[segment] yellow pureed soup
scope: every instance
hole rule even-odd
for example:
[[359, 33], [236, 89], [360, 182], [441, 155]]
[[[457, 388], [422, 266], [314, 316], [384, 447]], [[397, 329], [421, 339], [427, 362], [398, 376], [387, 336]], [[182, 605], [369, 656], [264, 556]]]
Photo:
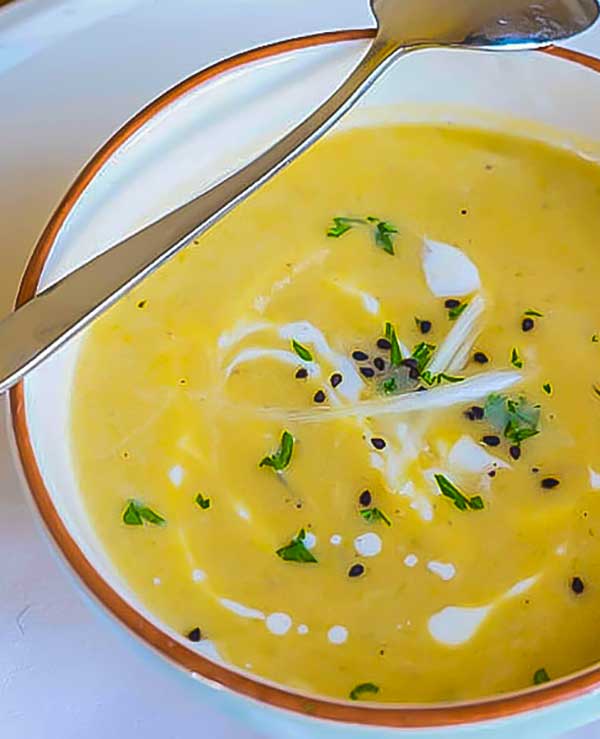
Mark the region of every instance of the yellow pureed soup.
[[77, 368], [72, 407], [72, 445], [82, 492], [92, 523], [119, 571], [148, 608], [200, 649], [215, 647], [223, 659], [259, 676], [332, 697], [385, 701], [450, 701], [524, 688], [578, 670], [600, 658], [597, 626], [600, 609], [600, 426], [598, 282], [600, 278], [600, 172], [592, 163], [533, 140], [451, 126], [405, 125], [355, 130], [327, 138], [95, 323], [85, 341]]

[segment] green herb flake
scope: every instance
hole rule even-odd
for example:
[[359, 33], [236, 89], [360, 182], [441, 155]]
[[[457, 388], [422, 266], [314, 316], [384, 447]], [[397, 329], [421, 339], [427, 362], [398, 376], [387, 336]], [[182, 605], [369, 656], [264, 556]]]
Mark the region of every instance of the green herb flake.
[[210, 498], [206, 498], [200, 493], [198, 493], [195, 499], [195, 502], [201, 509], [206, 510], [211, 507], [211, 502]]
[[289, 465], [292, 455], [294, 444], [294, 438], [288, 431], [284, 431], [281, 438], [280, 446], [276, 452], [263, 458], [258, 467], [269, 467], [273, 469], [277, 472], [281, 472]]
[[497, 394], [492, 394], [487, 398], [484, 408], [484, 416], [495, 429], [503, 433], [505, 437], [514, 444], [519, 444], [523, 441], [534, 436], [539, 433], [540, 411], [540, 406], [529, 404], [524, 397], [520, 397], [516, 400]]
[[391, 521], [389, 517], [382, 511], [376, 507], [365, 509], [360, 511], [360, 514], [366, 522], [371, 523], [378, 521], [383, 521], [387, 526], [391, 526]]
[[343, 217], [335, 217], [333, 220], [333, 224], [327, 229], [327, 237], [338, 238], [353, 228], [354, 225], [364, 223], [363, 219], [359, 219]]
[[536, 670], [533, 676], [533, 685], [539, 685], [550, 681], [550, 678], [545, 668], [540, 668]]
[[395, 329], [390, 322], [386, 322], [385, 327], [385, 336], [391, 344], [390, 357], [390, 362], [393, 367], [400, 366], [402, 359], [402, 355]]
[[165, 525], [166, 521], [163, 517], [147, 506], [135, 500], [130, 499], [122, 515], [122, 520], [126, 525], [135, 526], [140, 526], [146, 523], [159, 526]]
[[412, 357], [417, 363], [417, 369], [420, 375], [429, 363], [437, 346], [423, 342], [422, 342], [415, 346], [412, 353]]
[[291, 343], [294, 351], [303, 361], [310, 362], [314, 359], [310, 351], [305, 347], [294, 339], [293, 339]]
[[543, 391], [548, 395], [552, 395], [553, 389], [551, 384], [549, 383], [544, 383], [542, 387]]
[[469, 303], [461, 303], [457, 306], [448, 309], [448, 318], [453, 321], [457, 319], [464, 311], [467, 307]]
[[327, 237], [339, 238], [350, 230], [356, 225], [363, 225], [372, 226], [376, 246], [377, 246], [390, 255], [394, 255], [393, 236], [399, 232], [395, 226], [388, 221], [384, 221], [374, 216], [368, 216], [364, 218], [338, 217], [333, 217], [333, 223], [329, 227], [327, 231]]
[[474, 510], [481, 510], [484, 506], [483, 499], [478, 495], [470, 498], [466, 496], [443, 474], [435, 474], [434, 477], [442, 495], [450, 499], [459, 510], [465, 511], [469, 509]]
[[520, 356], [517, 348], [513, 346], [511, 353], [511, 357], [510, 362], [514, 367], [519, 369], [523, 368], [523, 361]]
[[397, 393], [399, 389], [397, 384], [396, 377], [391, 377], [381, 382], [381, 388], [384, 394], [388, 395], [392, 395]]
[[537, 310], [529, 309], [524, 312], [525, 317], [526, 316], [535, 317], [543, 317], [543, 314]]
[[592, 337], [592, 343], [596, 343], [600, 342], [600, 335], [598, 334], [593, 334]]
[[452, 384], [464, 381], [464, 377], [449, 375], [443, 372], [434, 374], [426, 370], [421, 373], [421, 379], [429, 386], [442, 384], [444, 382]]
[[394, 255], [394, 250], [392, 236], [398, 232], [394, 226], [388, 222], [384, 221], [379, 221], [375, 227], [375, 241], [377, 246], [390, 255]]
[[375, 683], [367, 682], [356, 685], [352, 690], [349, 695], [350, 699], [354, 701], [360, 700], [362, 695], [369, 694], [375, 694], [379, 693], [379, 688]]
[[283, 561], [291, 561], [301, 563], [317, 563], [318, 561], [306, 547], [304, 543], [306, 536], [305, 530], [301, 529], [296, 537], [287, 545], [282, 547], [275, 552]]

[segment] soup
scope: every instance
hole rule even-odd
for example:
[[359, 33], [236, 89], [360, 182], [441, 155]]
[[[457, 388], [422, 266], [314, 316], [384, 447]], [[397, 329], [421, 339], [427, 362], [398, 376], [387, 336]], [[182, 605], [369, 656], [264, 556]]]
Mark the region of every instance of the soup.
[[600, 323], [595, 306], [599, 271], [600, 173], [594, 164], [541, 142], [504, 134], [447, 125], [400, 125], [350, 130], [327, 138], [115, 306], [89, 330], [79, 358], [72, 402], [72, 444], [83, 500], [99, 538], [132, 590], [151, 611], [205, 654], [212, 651], [242, 670], [292, 687], [342, 699], [399, 702], [453, 701], [524, 688], [580, 669], [600, 658], [596, 624], [600, 607], [600, 387]]

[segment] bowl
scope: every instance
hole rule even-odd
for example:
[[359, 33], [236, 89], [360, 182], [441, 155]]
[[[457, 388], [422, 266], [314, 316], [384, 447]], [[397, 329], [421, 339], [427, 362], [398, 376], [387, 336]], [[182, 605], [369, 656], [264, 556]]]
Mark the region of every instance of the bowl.
[[[317, 35], [279, 43], [237, 55], [189, 77], [146, 107], [111, 138], [81, 172], [50, 220], [28, 264], [18, 295], [19, 305], [79, 265], [211, 185], [249, 161], [314, 108], [353, 67], [369, 45], [370, 30]], [[205, 644], [192, 645], [148, 612], [114, 567], [91, 526], [81, 501], [69, 444], [69, 399], [81, 335], [43, 364], [11, 391], [11, 409], [16, 449], [33, 499], [52, 541], [81, 582], [122, 627], [199, 681], [199, 690], [226, 689], [230, 708], [257, 719], [263, 730], [282, 736], [387, 736], [402, 733], [454, 735], [485, 728], [489, 736], [504, 736], [510, 731], [553, 733], [591, 719], [599, 712], [600, 667], [595, 666], [545, 685], [484, 700], [433, 705], [360, 704], [305, 694], [267, 681], [224, 663]], [[540, 52], [503, 54], [432, 50], [412, 54], [397, 63], [341, 123], [338, 129], [396, 121], [460, 123], [514, 131], [574, 150], [591, 160], [600, 161], [600, 60], [556, 47]]]

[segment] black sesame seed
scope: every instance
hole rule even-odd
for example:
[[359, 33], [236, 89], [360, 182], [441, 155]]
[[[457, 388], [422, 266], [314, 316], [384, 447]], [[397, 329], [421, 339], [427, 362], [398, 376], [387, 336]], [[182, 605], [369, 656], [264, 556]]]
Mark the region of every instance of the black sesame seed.
[[371, 378], [374, 376], [375, 372], [371, 367], [360, 367], [360, 370], [361, 374], [367, 378]]
[[342, 382], [343, 378], [342, 374], [336, 372], [331, 375], [330, 379], [330, 383], [333, 388], [335, 388]]
[[477, 363], [481, 364], [485, 364], [489, 362], [489, 359], [485, 353], [478, 351], [473, 356], [473, 360]]
[[523, 331], [527, 332], [533, 329], [535, 324], [532, 318], [528, 317], [527, 317], [523, 319], [521, 326]]
[[196, 627], [190, 631], [187, 635], [187, 637], [190, 641], [195, 642], [199, 642], [202, 638], [202, 633], [200, 629], [201, 628]]
[[432, 325], [431, 321], [427, 320], [421, 320], [419, 324], [419, 328], [422, 334], [427, 334], [431, 331], [432, 327]]
[[496, 470], [491, 470], [488, 472], [488, 476], [491, 478], [494, 478], [496, 475]]
[[147, 300], [142, 300], [137, 303], [137, 307], [140, 309], [142, 309], [146, 306], [147, 302]]
[[374, 366], [377, 370], [382, 371], [385, 369], [385, 360], [381, 357], [376, 357], [373, 361]]
[[542, 488], [547, 489], [552, 489], [556, 487], [560, 484], [559, 480], [553, 477], [546, 477], [541, 480], [541, 484]]
[[365, 570], [364, 565], [358, 563], [351, 566], [348, 572], [348, 577], [358, 577], [363, 574]]
[[461, 215], [467, 215], [467, 209], [461, 209]]
[[450, 298], [446, 300], [444, 304], [447, 309], [451, 309], [456, 308], [460, 306], [460, 300]]
[[377, 347], [383, 350], [387, 350], [391, 349], [391, 344], [389, 340], [385, 338], [381, 338], [377, 340]]
[[302, 367], [296, 371], [295, 376], [298, 379], [305, 379], [308, 375], [308, 371], [306, 368]]
[[374, 448], [380, 450], [384, 449], [386, 447], [386, 443], [385, 440], [379, 437], [375, 437], [371, 438], [371, 443]]
[[483, 408], [479, 405], [472, 405], [467, 412], [469, 414], [468, 417], [473, 421], [479, 421], [483, 418], [484, 412]]
[[487, 445], [488, 446], [495, 447], [499, 445], [501, 441], [499, 437], [495, 435], [487, 435], [482, 438], [483, 443]]
[[318, 390], [315, 394], [313, 398], [315, 403], [322, 403], [324, 402], [326, 398], [325, 394], [323, 390]]
[[401, 361], [401, 365], [414, 369], [418, 370], [418, 363], [416, 359], [412, 358], [406, 358]]
[[539, 472], [539, 468], [537, 467], [532, 467], [531, 470], [532, 473], [537, 473]]
[[571, 584], [571, 588], [574, 593], [578, 595], [584, 591], [584, 584], [581, 578], [576, 576], [572, 578]]
[[509, 453], [512, 458], [512, 459], [517, 460], [520, 458], [521, 454], [521, 450], [520, 446], [516, 445], [511, 445], [509, 449]]
[[372, 496], [369, 490], [365, 490], [360, 494], [359, 499], [359, 501], [360, 505], [365, 506], [365, 507], [370, 505], [372, 501]]
[[357, 350], [352, 353], [352, 358], [357, 361], [364, 361], [368, 360], [368, 356], [365, 352], [358, 350]]

